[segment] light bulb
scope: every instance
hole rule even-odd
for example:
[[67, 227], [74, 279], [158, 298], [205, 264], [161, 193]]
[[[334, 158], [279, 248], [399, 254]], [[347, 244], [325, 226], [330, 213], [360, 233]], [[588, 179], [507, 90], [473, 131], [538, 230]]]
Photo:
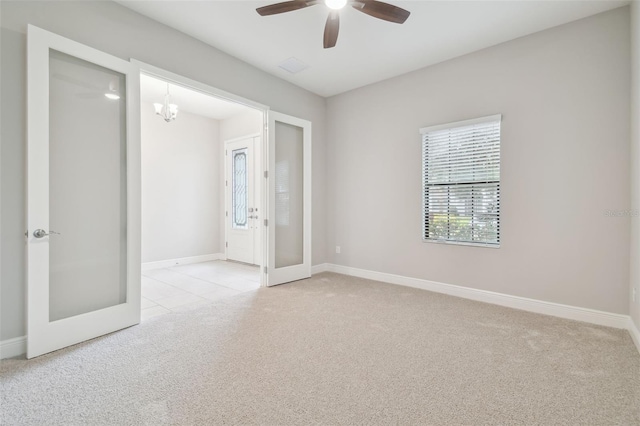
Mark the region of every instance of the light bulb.
[[116, 100], [120, 99], [120, 96], [118, 94], [114, 93], [105, 93], [105, 97], [112, 100]]
[[330, 8], [336, 10], [342, 9], [347, 3], [347, 0], [325, 0], [325, 4]]

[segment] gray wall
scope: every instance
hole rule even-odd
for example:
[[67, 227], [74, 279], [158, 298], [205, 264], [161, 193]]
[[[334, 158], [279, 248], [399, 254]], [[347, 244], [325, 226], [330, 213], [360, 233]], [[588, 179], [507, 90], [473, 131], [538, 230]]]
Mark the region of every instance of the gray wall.
[[[631, 260], [629, 298], [630, 314], [636, 326], [640, 331], [640, 218], [635, 214], [640, 211], [640, 4], [636, 1], [631, 4], [632, 45], [631, 52], [632, 59], [631, 122], [631, 205], [631, 251], [630, 256]], [[635, 303], [631, 296], [634, 288], [636, 293]]]
[[221, 142], [219, 138], [220, 121], [182, 111], [175, 121], [168, 123], [156, 115], [152, 104], [143, 102], [141, 111], [142, 162], [142, 263], [224, 252], [223, 236], [220, 232], [221, 213], [220, 194], [224, 192], [221, 159], [223, 155]]
[[[629, 165], [630, 39], [629, 10], [625, 7], [509, 42], [328, 99], [327, 206], [328, 227], [327, 258], [332, 263], [623, 314], [628, 314], [630, 217], [607, 217], [604, 211], [629, 209], [630, 174]], [[503, 113], [502, 138], [501, 249], [421, 243], [421, 166], [420, 127], [490, 115]], [[341, 246], [341, 254], [335, 254], [335, 245]]]
[[325, 99], [261, 71], [214, 48], [127, 9], [113, 2], [61, 2], [1, 1], [0, 8], [2, 30], [1, 47], [2, 73], [0, 82], [2, 95], [2, 110], [0, 158], [1, 208], [1, 256], [0, 274], [1, 310], [0, 341], [25, 335], [25, 264], [24, 245], [25, 215], [26, 109], [26, 28], [29, 23], [125, 59], [134, 58], [269, 106], [274, 110], [312, 121], [313, 125], [313, 206], [313, 264], [325, 262], [325, 191], [324, 187], [325, 157]]

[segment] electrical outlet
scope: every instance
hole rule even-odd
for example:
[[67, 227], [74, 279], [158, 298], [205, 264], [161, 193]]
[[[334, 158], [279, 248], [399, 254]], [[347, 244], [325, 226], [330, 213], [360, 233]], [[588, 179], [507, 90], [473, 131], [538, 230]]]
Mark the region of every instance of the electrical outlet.
[[341, 248], [340, 246], [336, 246], [336, 254], [340, 254], [341, 252]]

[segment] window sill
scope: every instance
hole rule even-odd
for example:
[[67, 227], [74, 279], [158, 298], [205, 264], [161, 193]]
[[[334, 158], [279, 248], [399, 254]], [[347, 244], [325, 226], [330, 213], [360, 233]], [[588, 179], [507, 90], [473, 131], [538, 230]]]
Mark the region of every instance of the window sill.
[[456, 245], [476, 247], [485, 248], [498, 249], [500, 248], [500, 244], [477, 243], [465, 242], [452, 241], [446, 240], [422, 239], [423, 243], [427, 243], [447, 245]]

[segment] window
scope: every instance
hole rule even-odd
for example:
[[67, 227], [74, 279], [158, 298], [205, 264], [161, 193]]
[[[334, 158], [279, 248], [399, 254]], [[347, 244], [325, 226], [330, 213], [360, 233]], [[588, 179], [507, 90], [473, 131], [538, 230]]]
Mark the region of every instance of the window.
[[247, 217], [248, 207], [248, 184], [247, 161], [247, 148], [232, 151], [233, 158], [232, 167], [232, 227], [235, 229], [248, 229]]
[[423, 241], [437, 241], [498, 247], [500, 242], [500, 130], [501, 116], [498, 115], [420, 129], [422, 136], [423, 180]]

